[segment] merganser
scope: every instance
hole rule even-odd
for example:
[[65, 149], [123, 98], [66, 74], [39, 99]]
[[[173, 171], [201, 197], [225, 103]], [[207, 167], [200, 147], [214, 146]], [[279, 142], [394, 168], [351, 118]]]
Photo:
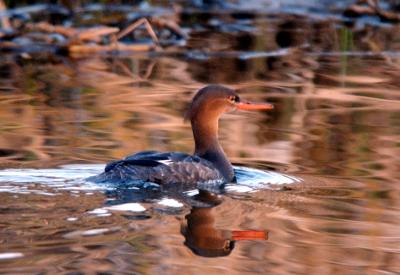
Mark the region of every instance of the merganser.
[[242, 100], [234, 90], [220, 85], [209, 85], [199, 90], [193, 98], [188, 110], [185, 115], [185, 120], [189, 120], [191, 123], [195, 145], [194, 155], [177, 152], [168, 152], [146, 151], [127, 156], [125, 159], [114, 161], [106, 165], [104, 172], [98, 175], [88, 178], [88, 180], [96, 182], [118, 183], [147, 182], [155, 183], [161, 185], [178, 183], [191, 184], [205, 183], [220, 184], [232, 182], [236, 181], [233, 168], [218, 141], [218, 123], [220, 116], [224, 113], [235, 110], [268, 110], [273, 109], [273, 105], [269, 103], [253, 103]]

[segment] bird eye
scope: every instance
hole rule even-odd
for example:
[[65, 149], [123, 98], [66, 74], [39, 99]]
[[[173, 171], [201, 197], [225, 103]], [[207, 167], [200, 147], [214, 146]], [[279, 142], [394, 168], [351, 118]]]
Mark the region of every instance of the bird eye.
[[233, 96], [229, 96], [228, 99], [230, 102], [231, 103], [235, 103], [236, 101], [236, 97], [232, 95]]
[[223, 249], [226, 251], [229, 251], [231, 249], [230, 246], [230, 240], [225, 240]]

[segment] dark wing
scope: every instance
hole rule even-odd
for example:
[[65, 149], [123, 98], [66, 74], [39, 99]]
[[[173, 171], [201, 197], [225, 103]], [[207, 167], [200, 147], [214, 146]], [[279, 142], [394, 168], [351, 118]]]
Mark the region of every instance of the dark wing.
[[89, 180], [97, 182], [119, 183], [142, 182], [151, 182], [160, 184], [183, 183], [187, 184], [206, 183], [223, 183], [223, 178], [219, 171], [208, 161], [199, 157], [177, 152], [171, 152], [165, 153], [153, 151], [145, 151], [126, 157], [125, 159], [112, 162], [106, 165], [104, 172], [97, 176], [89, 178]]

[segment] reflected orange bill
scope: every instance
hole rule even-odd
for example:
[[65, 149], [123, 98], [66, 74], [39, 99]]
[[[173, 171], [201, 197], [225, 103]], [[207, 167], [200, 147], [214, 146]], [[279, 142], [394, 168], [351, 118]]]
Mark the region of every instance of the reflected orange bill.
[[267, 240], [268, 238], [268, 232], [264, 231], [254, 230], [240, 230], [236, 231], [232, 231], [232, 240]]

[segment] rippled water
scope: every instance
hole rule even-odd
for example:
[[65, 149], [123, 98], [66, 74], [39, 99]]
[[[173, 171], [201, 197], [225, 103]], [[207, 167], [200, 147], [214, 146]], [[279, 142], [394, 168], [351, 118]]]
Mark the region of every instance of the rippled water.
[[[314, 274], [391, 274], [400, 273], [399, 181], [400, 177], [400, 69], [398, 27], [373, 21], [342, 22], [340, 16], [333, 13], [330, 19], [316, 16], [270, 14], [262, 10], [257, 16], [243, 12], [206, 13], [189, 10], [180, 17], [182, 26], [192, 29], [186, 47], [172, 46], [159, 53], [153, 53], [68, 57], [37, 52], [29, 57], [15, 53], [2, 54], [0, 61], [0, 261], [0, 273], [66, 273], [80, 271], [84, 273], [205, 274], [227, 273]], [[219, 83], [238, 89], [241, 96], [250, 100], [274, 102], [275, 110], [267, 113], [229, 113], [220, 122], [220, 140], [228, 156], [235, 165], [239, 183], [228, 185], [209, 197], [193, 189], [185, 190], [181, 188], [162, 190], [92, 184], [83, 179], [101, 171], [107, 162], [141, 150], [179, 151], [192, 152], [193, 148], [190, 126], [183, 122], [182, 113], [196, 90], [209, 83]], [[233, 249], [225, 252], [210, 247], [217, 244], [216, 237], [235, 230], [255, 230], [268, 232], [268, 240], [237, 241]], [[209, 249], [200, 249], [205, 242]]]

